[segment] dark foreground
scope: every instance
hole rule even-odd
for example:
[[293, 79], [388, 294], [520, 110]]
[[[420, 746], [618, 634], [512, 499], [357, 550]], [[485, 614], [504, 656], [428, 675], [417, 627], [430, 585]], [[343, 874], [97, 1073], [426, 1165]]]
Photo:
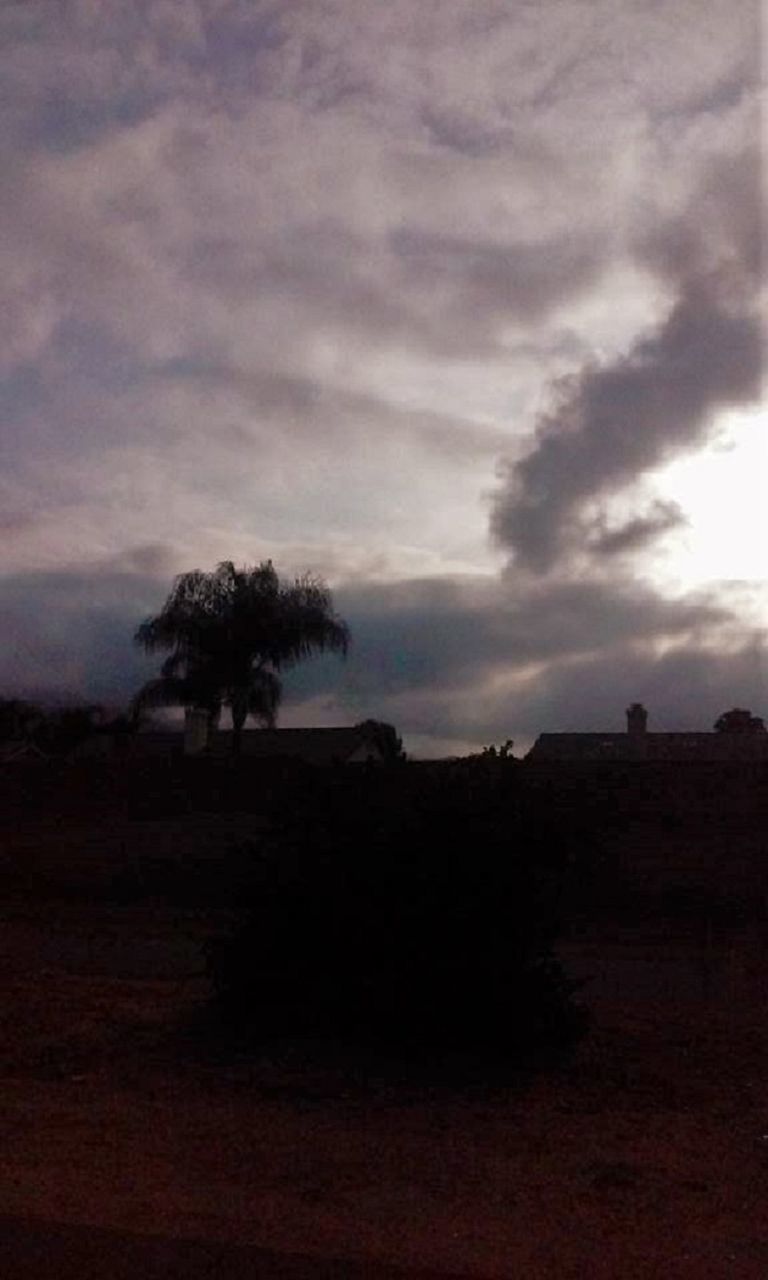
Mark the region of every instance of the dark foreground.
[[155, 1279], [213, 1280], [214, 1276], [239, 1280], [444, 1280], [445, 1272], [405, 1270], [369, 1263], [355, 1263], [338, 1259], [319, 1259], [304, 1255], [279, 1253], [250, 1246], [134, 1234], [94, 1227], [65, 1225], [13, 1218], [0, 1218], [0, 1254], [3, 1260], [3, 1273], [7, 1280], [102, 1280], [106, 1275], [112, 1280]]
[[[176, 890], [204, 867], [219, 868], [221, 841], [258, 838], [260, 814], [236, 814], [207, 795], [205, 812], [114, 812], [113, 803], [52, 814], [17, 805], [5, 847], [6, 888], [0, 903], [0, 980], [2, 999], [0, 1150], [0, 1271], [5, 1278], [159, 1275], [208, 1276], [464, 1276], [482, 1280], [763, 1280], [768, 1273], [768, 1022], [763, 881], [721, 911], [711, 909], [713, 886], [747, 884], [763, 848], [757, 801], [688, 823], [689, 806], [672, 795], [662, 815], [614, 808], [608, 854], [636, 871], [623, 910], [582, 915], [558, 948], [568, 971], [583, 978], [593, 1025], [570, 1059], [546, 1071], [489, 1079], [479, 1067], [464, 1084], [394, 1075], [385, 1062], [354, 1063], [338, 1050], [284, 1043], [240, 1059], [196, 1051], [181, 1031], [210, 994], [203, 968], [203, 944], [232, 923], [232, 906], [172, 901]], [[707, 870], [692, 899], [690, 869]], [[650, 911], [629, 911], [642, 891]]]
[[[570, 1064], [536, 1076], [491, 1082], [478, 1075], [466, 1088], [396, 1077], [370, 1060], [360, 1072], [343, 1056], [283, 1045], [243, 1062], [194, 1057], [178, 1034], [179, 1021], [206, 996], [196, 957], [206, 926], [199, 914], [19, 901], [4, 904], [0, 966], [6, 1034], [2, 1063], [0, 1198], [6, 1216], [3, 1276], [83, 1276], [98, 1262], [101, 1274], [223, 1275], [464, 1275], [491, 1280], [630, 1279], [763, 1280], [768, 1271], [768, 1117], [765, 1089], [767, 1050], [762, 937], [744, 932], [716, 940], [708, 950], [642, 929], [592, 931], [568, 943], [566, 961], [577, 972], [592, 975], [593, 1029]], [[117, 1246], [115, 1261], [99, 1253]]]

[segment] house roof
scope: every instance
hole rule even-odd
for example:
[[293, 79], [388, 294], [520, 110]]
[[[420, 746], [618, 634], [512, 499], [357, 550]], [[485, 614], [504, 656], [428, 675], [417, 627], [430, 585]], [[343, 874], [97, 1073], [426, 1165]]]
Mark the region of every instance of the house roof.
[[607, 733], [546, 733], [539, 735], [528, 754], [528, 759], [567, 760], [604, 758], [621, 759], [628, 749], [628, 735], [624, 733]]
[[[381, 754], [378, 748], [360, 728], [325, 727], [318, 728], [253, 729], [243, 731], [240, 754], [250, 758], [292, 758], [314, 765], [322, 766], [368, 759], [381, 760]], [[226, 754], [231, 748], [231, 732], [219, 731], [213, 737], [211, 748], [212, 754]]]
[[539, 736], [526, 757], [534, 761], [631, 760], [729, 760], [768, 759], [768, 734], [736, 734], [709, 732], [672, 732], [668, 733], [644, 733], [635, 738], [627, 733], [546, 733]]

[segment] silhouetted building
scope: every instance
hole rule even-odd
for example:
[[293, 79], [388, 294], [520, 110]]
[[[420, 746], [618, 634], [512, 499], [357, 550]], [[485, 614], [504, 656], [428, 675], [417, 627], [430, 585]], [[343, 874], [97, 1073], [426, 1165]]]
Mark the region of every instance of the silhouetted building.
[[[241, 739], [241, 757], [247, 759], [294, 759], [310, 765], [324, 767], [339, 764], [381, 762], [383, 757], [378, 745], [359, 727], [322, 727], [316, 728], [256, 729], [243, 731]], [[218, 729], [211, 737], [208, 754], [215, 757], [228, 755], [231, 751], [231, 732]]]
[[[281, 729], [245, 729], [241, 734], [240, 757], [247, 760], [289, 759], [320, 767], [353, 763], [381, 763], [385, 758], [380, 745], [363, 724], [355, 727], [291, 728]], [[232, 755], [232, 730], [211, 729], [207, 714], [192, 711], [186, 714], [183, 728], [149, 729], [125, 735], [102, 733], [88, 738], [69, 755], [74, 759], [121, 759], [136, 762], [194, 756], [205, 759], [223, 759]], [[15, 755], [22, 744], [5, 744], [13, 750], [0, 751], [0, 762]]]
[[652, 733], [647, 730], [647, 712], [641, 703], [633, 703], [627, 710], [627, 731], [623, 733], [600, 732], [588, 733], [545, 733], [540, 735], [525, 758], [533, 762], [645, 761], [672, 762], [696, 761], [701, 762], [768, 760], [768, 733], [686, 732]]

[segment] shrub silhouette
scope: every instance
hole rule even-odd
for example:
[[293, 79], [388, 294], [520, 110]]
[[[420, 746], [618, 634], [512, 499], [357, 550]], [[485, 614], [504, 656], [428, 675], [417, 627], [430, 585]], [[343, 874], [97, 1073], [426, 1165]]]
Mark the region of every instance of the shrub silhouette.
[[452, 783], [449, 794], [429, 784], [394, 787], [378, 777], [362, 776], [315, 790], [255, 858], [254, 898], [247, 921], [235, 936], [211, 946], [207, 957], [219, 1013], [230, 1026], [249, 1029], [258, 1039], [278, 1035], [327, 1035], [413, 1046], [488, 1047], [534, 1052], [563, 1048], [579, 1032], [583, 1018], [572, 1002], [572, 989], [551, 950], [559, 929], [560, 884], [567, 857], [561, 841], [539, 813], [525, 812], [490, 782], [483, 788]]

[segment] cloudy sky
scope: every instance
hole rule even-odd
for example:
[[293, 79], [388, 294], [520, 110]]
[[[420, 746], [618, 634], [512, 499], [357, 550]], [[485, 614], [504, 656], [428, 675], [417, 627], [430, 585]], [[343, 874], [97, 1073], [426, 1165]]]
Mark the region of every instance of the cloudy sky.
[[512, 737], [521, 749], [542, 729], [620, 729], [628, 701], [644, 700], [655, 728], [704, 728], [734, 703], [768, 714], [766, 562], [768, 454], [760, 401], [763, 216], [759, 0], [131, 0], [7, 0], [2, 7], [0, 311], [0, 588], [0, 692], [121, 703], [152, 670], [130, 644], [135, 625], [162, 604], [174, 574], [227, 559], [325, 575], [354, 636], [349, 660], [317, 660], [290, 675], [282, 724], [353, 723], [369, 715], [394, 722], [415, 754], [445, 754]]

